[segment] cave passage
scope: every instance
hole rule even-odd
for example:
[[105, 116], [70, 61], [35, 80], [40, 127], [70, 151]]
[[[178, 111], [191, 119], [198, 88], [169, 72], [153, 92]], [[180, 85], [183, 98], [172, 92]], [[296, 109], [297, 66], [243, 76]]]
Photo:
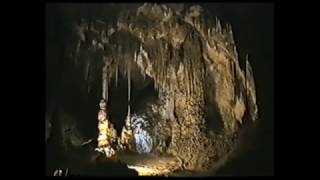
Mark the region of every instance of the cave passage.
[[144, 80], [143, 76], [139, 77], [132, 78], [131, 87], [131, 100], [132, 101], [128, 102], [128, 88], [127, 77], [119, 76], [117, 87], [116, 86], [115, 81], [111, 81], [111, 86], [109, 92], [109, 100], [108, 104], [109, 114], [110, 119], [118, 133], [121, 133], [122, 128], [125, 124], [125, 120], [127, 115], [129, 102], [130, 104], [131, 113], [130, 114], [143, 112], [146, 105], [149, 101], [155, 102], [158, 98], [158, 92], [154, 89], [153, 80], [147, 76]]

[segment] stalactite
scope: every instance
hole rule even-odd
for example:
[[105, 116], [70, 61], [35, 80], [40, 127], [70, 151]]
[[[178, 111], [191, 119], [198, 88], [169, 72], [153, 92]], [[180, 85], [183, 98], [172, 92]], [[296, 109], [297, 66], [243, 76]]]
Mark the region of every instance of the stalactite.
[[198, 67], [199, 66], [193, 68], [196, 68], [194, 69], [193, 80], [193, 89], [194, 87], [193, 92], [196, 93], [197, 92], [198, 84], [197, 85], [198, 79], [197, 75], [198, 76], [199, 69], [197, 69]]
[[108, 94], [109, 88], [108, 87], [109, 81], [107, 80], [109, 80], [107, 76], [106, 80], [106, 84], [105, 82], [106, 88], [105, 97], [107, 103], [108, 101]]
[[142, 72], [143, 79], [145, 82], [146, 73], [144, 72]]
[[157, 76], [155, 72], [154, 77], [154, 82], [153, 80], [154, 84], [154, 89], [157, 90], [157, 85], [156, 76]]
[[188, 96], [189, 98], [191, 95], [191, 85], [190, 81], [191, 83], [191, 78], [190, 73], [191, 75], [192, 69], [190, 67], [190, 60], [191, 59], [187, 58], [187, 70], [188, 68], [187, 73], [187, 79], [188, 79], [186, 83], [187, 83], [189, 93]]
[[191, 77], [192, 79], [191, 84], [192, 86], [191, 91], [194, 92], [196, 87], [195, 83], [196, 77], [196, 73], [198, 70], [198, 59], [195, 59], [194, 63], [192, 63], [192, 67], [190, 68], [192, 68]]
[[235, 60], [238, 60], [238, 55], [237, 50], [235, 45], [233, 48], [233, 51], [235, 56]]
[[127, 118], [130, 122], [131, 116], [130, 118], [130, 114], [131, 108], [130, 110], [131, 98], [131, 63], [129, 59], [125, 59], [127, 60], [127, 74], [128, 90], [128, 109], [127, 114]]
[[173, 97], [175, 93], [175, 91], [174, 87], [177, 83], [177, 75], [175, 69], [176, 68], [172, 65], [171, 67], [171, 71], [174, 77], [174, 79], [170, 81], [171, 90], [172, 94]]
[[197, 93], [198, 92], [199, 84], [198, 85], [199, 77], [201, 69], [199, 69], [199, 66], [198, 63], [196, 67], [193, 68], [195, 68], [194, 73], [194, 83], [193, 81], [194, 85], [194, 92]]
[[190, 62], [191, 64], [191, 60], [188, 56], [187, 58], [187, 82], [188, 90], [189, 94], [188, 92], [188, 97], [192, 96], [191, 95], [191, 76], [190, 76], [192, 72], [192, 70], [190, 64], [191, 66]]
[[[159, 65], [160, 61], [158, 57], [159, 56], [157, 56], [153, 53], [153, 54], [152, 58], [153, 56], [155, 63], [155, 65], [156, 69], [155, 67], [156, 73], [155, 71], [156, 76], [157, 84], [156, 82], [157, 86], [157, 90], [159, 90], [160, 84], [160, 70]], [[155, 51], [150, 50], [152, 51], [150, 52], [154, 52]]]
[[[194, 75], [193, 77], [194, 70], [192, 66], [192, 64], [190, 64], [190, 69], [191, 71], [189, 73], [189, 80], [190, 92], [192, 95], [193, 91], [194, 85], [193, 87]], [[191, 59], [190, 63], [192, 61]]]
[[102, 95], [103, 99], [106, 99], [106, 88], [107, 84], [106, 73], [106, 69], [107, 68], [103, 67], [102, 80], [103, 81], [102, 84]]
[[103, 64], [102, 69], [102, 96], [104, 100], [105, 98], [106, 104], [108, 101], [108, 80], [109, 82], [108, 75], [109, 71], [108, 70], [108, 59], [105, 57], [103, 57], [104, 66]]
[[130, 72], [131, 68], [130, 70], [131, 66], [130, 68], [131, 64], [129, 60], [128, 63], [127, 68], [127, 72], [128, 86], [128, 101], [130, 105], [131, 93], [131, 70]]
[[164, 45], [162, 41], [160, 41], [160, 51], [161, 55], [160, 58], [161, 56], [160, 62], [161, 60], [161, 76], [162, 86], [163, 90], [166, 89], [167, 85], [166, 80], [166, 75], [167, 71], [166, 71], [168, 67], [165, 67], [166, 56], [164, 56], [168, 53], [166, 52], [164, 52]]
[[185, 81], [187, 93], [187, 100], [190, 94], [189, 81], [188, 74], [188, 72], [189, 74], [188, 69], [186, 64], [185, 71]]
[[186, 84], [187, 80], [187, 73], [185, 59], [183, 61], [183, 81], [185, 85], [185, 89], [184, 89], [186, 97], [188, 94], [188, 90], [186, 85], [188, 84]]
[[192, 91], [195, 92], [196, 86], [196, 77], [198, 69], [195, 67], [193, 67], [192, 76]]
[[86, 63], [85, 72], [85, 80], [88, 81], [89, 79], [89, 71], [90, 65], [90, 61], [89, 59]]
[[161, 87], [163, 90], [166, 89], [166, 80], [165, 75], [166, 77], [166, 71], [164, 67], [161, 72], [161, 79], [162, 83]]
[[130, 119], [131, 112], [131, 108], [130, 104], [128, 104], [127, 111], [127, 116], [129, 123], [130, 125], [131, 123], [131, 117]]
[[117, 89], [118, 81], [118, 64], [116, 64], [115, 67], [116, 68], [115, 71], [115, 85]]

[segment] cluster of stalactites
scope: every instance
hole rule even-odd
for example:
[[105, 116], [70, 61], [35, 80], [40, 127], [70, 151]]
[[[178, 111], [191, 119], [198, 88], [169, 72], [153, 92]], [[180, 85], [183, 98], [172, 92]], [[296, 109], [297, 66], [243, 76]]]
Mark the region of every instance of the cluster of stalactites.
[[220, 21], [217, 17], [215, 26], [210, 27], [206, 30], [207, 31], [203, 30], [205, 34], [203, 34], [203, 35], [211, 46], [215, 48], [218, 51], [222, 51], [232, 59], [236, 60], [238, 59], [238, 55], [235, 43], [231, 24], [227, 23], [223, 28]]
[[[123, 32], [126, 30], [121, 30], [116, 31], [117, 28], [108, 27], [104, 22], [97, 20], [96, 22], [88, 23], [83, 22], [77, 26], [77, 32], [81, 43], [85, 41], [98, 49], [106, 51], [105, 47], [108, 47], [115, 54], [107, 55], [107, 57], [113, 59], [111, 65], [112, 66], [109, 71], [107, 79], [111, 80], [110, 76], [115, 75], [116, 85], [117, 85], [118, 74], [119, 70], [128, 67], [130, 70], [130, 59], [138, 49], [137, 45], [138, 41], [143, 42], [143, 40], [131, 41], [135, 43], [127, 43], [135, 35], [127, 35], [134, 32]], [[223, 28], [219, 19], [217, 17], [215, 23], [216, 24], [205, 21], [203, 16], [204, 10], [199, 6], [191, 6], [185, 15], [183, 21], [192, 25], [211, 46], [223, 51], [234, 59], [238, 59], [236, 48], [233, 37], [232, 29], [230, 24], [228, 24]], [[150, 10], [155, 14], [159, 14], [163, 13], [163, 16], [157, 16], [164, 18], [168, 15], [167, 14], [174, 11], [165, 5], [149, 4], [148, 3], [138, 8], [136, 15], [143, 14], [150, 14]], [[158, 86], [164, 85], [163, 77], [165, 72], [160, 68], [159, 72], [156, 73], [157, 81], [161, 83]], [[110, 37], [118, 33], [118, 31], [124, 31], [117, 35], [116, 36], [116, 42], [110, 43]], [[129, 71], [123, 70], [124, 76]], [[164, 61], [160, 60], [160, 65], [164, 64]], [[168, 54], [166, 53], [160, 52], [157, 54]], [[157, 59], [152, 62], [157, 63]], [[78, 46], [76, 52], [79, 52]], [[85, 34], [89, 34], [86, 37]], [[158, 55], [156, 57], [162, 57]], [[115, 48], [110, 48], [111, 46]]]
[[[137, 63], [142, 75], [148, 75], [152, 77], [154, 81], [154, 87], [157, 91], [161, 100], [163, 95], [169, 95], [173, 97], [176, 91], [180, 90], [185, 93], [187, 97], [191, 96], [193, 93], [197, 92], [197, 88], [199, 88], [204, 79], [204, 74], [205, 74], [202, 60], [194, 55], [188, 49], [184, 50], [184, 58], [176, 60], [171, 59], [165, 43], [161, 44], [159, 50], [155, 50], [149, 51], [144, 49], [142, 45], [139, 50], [135, 53], [134, 60]], [[180, 84], [180, 89], [177, 90], [178, 84]], [[178, 79], [184, 83], [179, 83]], [[154, 71], [149, 71], [151, 69]]]
[[227, 23], [223, 26], [221, 22], [216, 16], [215, 21], [212, 22], [210, 19], [205, 19], [204, 14], [205, 16], [205, 12], [201, 6], [191, 6], [186, 12], [184, 19], [185, 22], [193, 26], [201, 35], [211, 46], [216, 48], [218, 51], [222, 51], [230, 57], [234, 59], [238, 59], [238, 55], [236, 49], [233, 33], [231, 24]]
[[[105, 29], [101, 28], [96, 28], [93, 26], [88, 27], [84, 25], [79, 25], [78, 32], [82, 41], [91, 41], [88, 37], [84, 38], [84, 32], [94, 32], [92, 36], [93, 37], [92, 44], [93, 46], [102, 47], [108, 47], [111, 53], [103, 55], [103, 62], [105, 65], [103, 69], [103, 96], [108, 103], [109, 91], [109, 86], [112, 79], [115, 79], [115, 86], [117, 86], [119, 73], [128, 78], [128, 101], [130, 101], [131, 78], [130, 75], [133, 59], [137, 59], [137, 55], [142, 50], [137, 47], [137, 43], [142, 40], [134, 39], [134, 35], [130, 35], [130, 32], [123, 30], [114, 31], [114, 28]], [[174, 87], [177, 83], [177, 76], [180, 75], [177, 70], [182, 69], [185, 83], [186, 94], [190, 95], [197, 86], [197, 81], [201, 81], [201, 78], [194, 78], [197, 77], [202, 77], [202, 75], [197, 76], [204, 73], [198, 71], [203, 71], [203, 67], [197, 67], [197, 63], [201, 62], [201, 60], [188, 58], [192, 53], [185, 52], [185, 58], [171, 61], [168, 49], [168, 43], [163, 40], [159, 40], [160, 48], [152, 50], [144, 50], [148, 53], [150, 64], [149, 69], [140, 69], [143, 76], [153, 74], [150, 76], [154, 79], [155, 87], [161, 96], [162, 91], [169, 91], [169, 93], [174, 93]], [[139, 14], [148, 10], [146, 9], [156, 9], [160, 12], [164, 12], [164, 19], [167, 15], [172, 10], [164, 5], [159, 6], [154, 4], [150, 7], [146, 4], [138, 10]], [[220, 23], [217, 23], [216, 31], [220, 32]], [[111, 43], [110, 36], [113, 36], [115, 42]], [[129, 40], [135, 43], [128, 44]], [[105, 24], [101, 27], [107, 27]], [[102, 43], [103, 46], [97, 44]], [[150, 70], [154, 72], [146, 72]], [[231, 28], [229, 32], [232, 33]], [[104, 52], [106, 49], [102, 48]]]
[[108, 103], [108, 98], [110, 95], [110, 89], [111, 81], [114, 81], [115, 83], [115, 88], [116, 86], [117, 88], [120, 72], [123, 77], [127, 77], [128, 83], [128, 102], [130, 102], [131, 86], [131, 63], [129, 59], [126, 63], [127, 64], [122, 65], [117, 62], [117, 60], [112, 60], [112, 58], [108, 58], [104, 57], [104, 65], [102, 68], [102, 96]]

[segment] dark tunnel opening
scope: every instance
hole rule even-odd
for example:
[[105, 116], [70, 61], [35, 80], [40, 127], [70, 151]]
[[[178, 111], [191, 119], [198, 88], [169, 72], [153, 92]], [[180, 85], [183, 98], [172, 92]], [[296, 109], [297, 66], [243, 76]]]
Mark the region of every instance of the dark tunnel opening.
[[147, 102], [149, 102], [150, 99], [155, 102], [158, 97], [158, 93], [154, 88], [154, 84], [152, 78], [148, 77], [143, 78], [141, 74], [131, 79], [131, 93], [130, 102], [128, 102], [128, 81], [127, 77], [119, 76], [117, 87], [114, 79], [111, 83], [111, 87], [109, 91], [108, 111], [110, 119], [118, 133], [121, 133], [122, 128], [125, 124], [125, 120], [127, 116], [128, 110], [128, 106], [130, 103], [130, 114], [131, 114], [143, 111]]

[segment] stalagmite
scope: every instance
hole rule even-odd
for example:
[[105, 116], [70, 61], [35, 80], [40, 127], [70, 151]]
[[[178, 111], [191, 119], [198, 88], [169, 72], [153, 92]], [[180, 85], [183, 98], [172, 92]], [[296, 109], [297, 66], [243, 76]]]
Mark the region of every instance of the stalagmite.
[[100, 108], [100, 110], [98, 114], [98, 123], [99, 135], [97, 140], [98, 142], [98, 147], [94, 150], [105, 153], [106, 156], [109, 157], [113, 156], [115, 153], [115, 151], [112, 146], [112, 143], [114, 143], [116, 139], [117, 135], [116, 131], [114, 128], [112, 123], [108, 121], [106, 106], [106, 101], [103, 100], [105, 99], [102, 99], [99, 104]]
[[130, 117], [131, 113], [131, 109], [130, 104], [128, 104], [127, 111], [127, 120], [129, 123], [131, 127], [131, 115]]
[[221, 23], [219, 19], [216, 17], [216, 32], [220, 32], [221, 34], [221, 30], [222, 26], [221, 28]]

